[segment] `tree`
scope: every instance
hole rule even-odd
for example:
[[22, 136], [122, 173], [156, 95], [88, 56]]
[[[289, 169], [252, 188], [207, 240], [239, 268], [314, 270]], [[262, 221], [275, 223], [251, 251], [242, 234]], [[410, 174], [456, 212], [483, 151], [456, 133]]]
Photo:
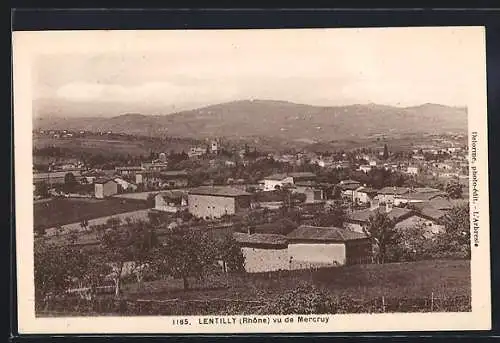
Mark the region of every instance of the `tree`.
[[452, 252], [456, 252], [463, 253], [465, 257], [470, 258], [471, 251], [470, 250], [470, 222], [469, 203], [462, 205], [453, 207], [445, 216], [443, 220], [445, 229], [445, 231], [442, 237], [443, 241], [447, 243], [447, 248]]
[[35, 195], [43, 197], [49, 196], [48, 195], [49, 188], [46, 182], [43, 182], [36, 184], [35, 191]]
[[458, 181], [454, 180], [447, 184], [445, 190], [448, 195], [451, 199], [458, 199], [462, 198], [463, 192], [463, 185], [461, 185]]
[[328, 227], [331, 226], [340, 228], [344, 227], [345, 220], [347, 215], [345, 209], [340, 205], [336, 204], [328, 208], [327, 213], [318, 216], [313, 220], [313, 224], [316, 226]]
[[387, 213], [381, 212], [377, 212], [375, 216], [370, 216], [365, 232], [372, 240], [373, 251], [375, 263], [386, 263], [387, 251], [399, 241], [398, 232], [395, 227], [395, 222], [388, 217]]
[[189, 290], [189, 277], [200, 277], [205, 267], [214, 263], [216, 258], [216, 251], [215, 246], [206, 233], [198, 230], [178, 228], [173, 228], [165, 237], [164, 242], [158, 247], [156, 264], [158, 272], [177, 278], [182, 278], [184, 290]]
[[75, 251], [75, 247], [67, 245], [58, 246], [47, 244], [42, 241], [37, 241], [34, 248], [34, 272], [35, 294], [38, 299], [43, 299], [52, 294], [59, 294], [66, 291], [75, 281], [75, 279], [82, 280], [86, 274], [90, 263], [90, 256], [83, 250]]
[[115, 284], [115, 296], [119, 297], [121, 293], [121, 281], [125, 265], [128, 261], [134, 268], [143, 266], [147, 263], [153, 263], [153, 249], [158, 246], [158, 241], [155, 232], [146, 222], [140, 221], [130, 222], [124, 225], [120, 225], [110, 219], [111, 223], [101, 237], [101, 243], [103, 263], [109, 265], [112, 271], [111, 275]]
[[224, 236], [218, 243], [218, 254], [223, 264], [224, 272], [245, 272], [245, 259], [240, 246], [233, 236], [229, 233]]
[[389, 153], [387, 144], [384, 144], [383, 159], [386, 160], [389, 158]]
[[72, 192], [78, 183], [73, 173], [69, 172], [70, 173], [66, 173], [64, 177], [64, 188], [65, 192]]

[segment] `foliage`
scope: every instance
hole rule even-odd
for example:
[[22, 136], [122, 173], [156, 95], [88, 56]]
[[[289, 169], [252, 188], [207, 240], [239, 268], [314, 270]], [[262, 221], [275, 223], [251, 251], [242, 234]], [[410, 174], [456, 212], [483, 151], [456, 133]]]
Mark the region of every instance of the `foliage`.
[[228, 272], [245, 272], [245, 259], [240, 247], [238, 243], [230, 233], [227, 234], [218, 242], [217, 247], [219, 257], [222, 261], [224, 266], [224, 270]]
[[70, 286], [74, 284], [74, 279], [83, 279], [90, 264], [90, 256], [83, 250], [77, 250], [69, 245], [59, 246], [55, 246], [47, 244], [41, 241], [37, 241], [35, 245], [34, 256], [34, 278], [36, 294], [37, 298], [42, 298], [46, 296], [50, 293], [57, 293], [64, 292]]
[[445, 191], [451, 199], [458, 199], [462, 198], [463, 192], [463, 185], [458, 182], [459, 181], [453, 180], [446, 185], [445, 190]]
[[107, 229], [100, 238], [101, 249], [102, 253], [102, 262], [109, 265], [112, 269], [111, 276], [115, 283], [115, 296], [120, 296], [121, 292], [121, 280], [126, 262], [133, 262], [133, 266], [142, 269], [145, 264], [152, 263], [152, 256], [151, 252], [158, 244], [158, 240], [155, 232], [146, 222], [127, 220], [125, 224], [120, 224], [120, 221], [115, 218], [110, 218], [107, 222]]
[[371, 237], [374, 248], [375, 261], [378, 263], [383, 263], [387, 262], [387, 252], [399, 241], [398, 232], [395, 227], [395, 222], [388, 217], [387, 213], [381, 212], [377, 212], [375, 215], [370, 217], [366, 230], [366, 233]]
[[332, 226], [340, 228], [344, 227], [344, 224], [347, 217], [346, 210], [341, 205], [337, 204], [328, 208], [327, 212], [323, 214], [316, 216], [313, 220], [313, 226], [328, 227]]
[[259, 310], [260, 314], [286, 315], [297, 314], [320, 314], [331, 313], [331, 300], [327, 293], [312, 285], [304, 285], [288, 291], [275, 299], [266, 303], [264, 307]]
[[441, 239], [448, 244], [448, 250], [463, 253], [466, 257], [470, 257], [471, 252], [470, 247], [471, 240], [470, 231], [470, 218], [469, 205], [467, 204], [453, 207], [445, 216], [443, 221], [445, 227], [445, 231]]
[[48, 196], [49, 187], [48, 186], [46, 182], [42, 182], [37, 184], [36, 184], [35, 188], [34, 195], [44, 197]]
[[189, 289], [189, 284], [188, 277], [192, 276], [201, 277], [205, 267], [214, 263], [216, 256], [216, 251], [212, 242], [208, 237], [206, 233], [198, 230], [186, 229], [176, 227], [171, 229], [157, 250], [157, 257], [155, 260], [158, 272], [178, 278], [182, 278], [185, 290]]

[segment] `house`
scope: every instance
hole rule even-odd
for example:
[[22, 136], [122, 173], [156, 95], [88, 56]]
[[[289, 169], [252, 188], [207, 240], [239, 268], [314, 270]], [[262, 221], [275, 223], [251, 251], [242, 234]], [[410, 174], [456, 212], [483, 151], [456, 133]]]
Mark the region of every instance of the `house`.
[[222, 186], [203, 186], [190, 190], [188, 193], [188, 205], [189, 211], [193, 216], [201, 218], [218, 218], [224, 215], [231, 215], [250, 208], [251, 202], [251, 193], [246, 192], [238, 189]]
[[309, 172], [291, 172], [293, 173], [274, 174], [264, 178], [264, 191], [272, 191], [282, 187], [286, 185], [292, 185], [299, 182], [316, 182], [316, 174]]
[[293, 184], [293, 178], [290, 176], [286, 174], [274, 174], [264, 178], [264, 191], [273, 191], [277, 189], [281, 188], [285, 185], [289, 184], [289, 185]]
[[188, 173], [182, 170], [180, 171], [153, 171], [143, 171], [136, 174], [136, 184], [143, 184], [148, 187], [159, 188], [177, 188], [184, 187], [188, 186]]
[[377, 190], [367, 187], [360, 187], [354, 190], [354, 199], [355, 203], [363, 204], [367, 204], [371, 202], [377, 195]]
[[294, 184], [292, 191], [296, 193], [301, 193], [306, 195], [305, 203], [312, 203], [325, 200], [326, 196], [324, 187], [318, 184], [314, 181], [299, 181]]
[[193, 158], [200, 157], [206, 154], [207, 150], [206, 148], [202, 147], [192, 147], [188, 152], [188, 156], [189, 158]]
[[387, 213], [388, 217], [395, 222], [395, 228], [398, 230], [411, 230], [418, 226], [422, 226], [426, 228], [429, 235], [441, 232], [444, 228], [441, 222], [442, 217], [437, 214], [423, 213], [409, 209], [393, 207], [387, 203], [385, 206], [355, 211], [349, 214], [346, 220], [346, 227], [355, 232], [364, 233], [368, 225], [369, 225], [370, 217], [374, 217], [378, 213]]
[[406, 172], [407, 174], [412, 175], [418, 175], [419, 171], [419, 168], [415, 166], [408, 166]]
[[349, 200], [353, 202], [355, 201], [355, 191], [361, 187], [362, 186], [360, 182], [352, 180], [342, 180], [344, 181], [340, 181], [339, 186], [341, 193], [342, 197]]
[[396, 197], [399, 196], [405, 195], [409, 193], [410, 193], [410, 188], [404, 187], [384, 187], [378, 191], [378, 198], [380, 202], [390, 202], [394, 203]]
[[96, 180], [95, 180], [94, 184], [95, 190], [95, 197], [101, 199], [109, 197], [118, 193], [118, 184], [112, 179], [105, 178], [101, 178]]
[[370, 258], [371, 250], [371, 243], [369, 238], [366, 234], [335, 227], [319, 227], [302, 225], [287, 235], [288, 243], [288, 252], [291, 269], [303, 269], [311, 267], [330, 266], [352, 264], [367, 262]]
[[118, 184], [119, 188], [119, 190], [123, 192], [132, 192], [137, 190], [137, 185], [136, 185], [121, 178], [116, 177], [116, 178], [112, 179]]
[[119, 175], [126, 176], [130, 175], [133, 176], [137, 173], [143, 170], [145, 170], [140, 166], [125, 166], [123, 167], [116, 167], [115, 170]]
[[155, 195], [155, 205], [154, 209], [160, 211], [173, 213], [187, 209], [188, 202], [188, 198], [186, 192], [176, 191], [164, 191], [166, 192], [161, 192]]
[[363, 172], [366, 173], [370, 172], [372, 168], [372, 166], [368, 165], [360, 165], [358, 169], [358, 170]]
[[241, 248], [241, 251], [245, 259], [245, 270], [250, 273], [274, 271], [281, 270], [289, 270], [288, 244], [286, 236], [278, 234], [252, 233], [253, 232], [246, 233], [234, 232], [233, 236]]
[[377, 202], [373, 202], [373, 206], [367, 209], [357, 210], [347, 214], [346, 223], [346, 227], [353, 231], [363, 233], [368, 225], [371, 217], [377, 216], [377, 213], [386, 213], [390, 219], [394, 220], [397, 223], [411, 216], [414, 212], [409, 209], [394, 207], [389, 203], [384, 206], [379, 206]]
[[433, 199], [442, 198], [446, 198], [446, 194], [438, 190], [431, 192], [426, 192], [412, 191], [408, 193], [400, 195], [395, 195], [394, 200], [394, 205], [399, 206], [407, 204], [411, 204], [431, 201]]
[[166, 162], [162, 162], [158, 160], [156, 161], [155, 161], [144, 163], [141, 164], [141, 168], [147, 171], [162, 171], [167, 169], [168, 167], [168, 163]]

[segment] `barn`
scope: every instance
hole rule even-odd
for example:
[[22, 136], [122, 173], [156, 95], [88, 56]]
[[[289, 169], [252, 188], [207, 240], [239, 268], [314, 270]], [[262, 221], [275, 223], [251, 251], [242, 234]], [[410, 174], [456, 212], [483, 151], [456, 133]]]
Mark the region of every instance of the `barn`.
[[287, 247], [288, 247], [286, 236], [278, 234], [246, 233], [234, 232], [233, 236], [240, 246], [243, 255], [245, 259], [245, 270], [250, 273], [264, 272], [281, 270], [285, 270], [289, 269], [289, 260]]
[[101, 179], [97, 179], [94, 183], [95, 191], [95, 197], [101, 199], [114, 195], [118, 193], [118, 185], [113, 179], [99, 178]]
[[191, 190], [188, 192], [188, 205], [189, 211], [193, 216], [201, 218], [219, 218], [225, 215], [231, 215], [250, 208], [251, 202], [251, 194], [249, 193], [235, 188], [222, 186], [202, 186]]
[[369, 238], [363, 233], [356, 232], [341, 228], [333, 227], [319, 227], [302, 225], [287, 235], [288, 245], [288, 251], [290, 267], [294, 269], [302, 269], [312, 267], [317, 267], [365, 263], [370, 260], [371, 246]]

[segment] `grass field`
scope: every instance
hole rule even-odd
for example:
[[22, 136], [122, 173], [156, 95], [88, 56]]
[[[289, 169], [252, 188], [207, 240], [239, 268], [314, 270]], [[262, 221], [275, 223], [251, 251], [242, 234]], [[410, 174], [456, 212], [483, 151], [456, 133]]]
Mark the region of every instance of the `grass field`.
[[334, 296], [349, 296], [360, 299], [385, 296], [401, 298], [408, 297], [430, 297], [433, 292], [435, 297], [464, 296], [470, 296], [470, 262], [466, 260], [428, 260], [426, 261], [384, 264], [382, 265], [372, 264], [324, 268], [315, 271], [303, 270], [253, 274], [218, 276], [209, 277], [201, 283], [191, 279], [193, 289], [184, 293], [182, 289], [182, 281], [172, 279], [147, 282], [139, 292], [136, 284], [130, 284], [125, 287], [127, 295], [135, 298], [152, 299], [184, 298], [189, 299], [218, 298], [229, 298], [253, 300], [264, 300], [278, 296], [288, 289], [292, 289], [301, 283], [312, 283]]
[[[308, 270], [277, 272], [257, 274], [231, 275], [207, 278], [202, 284], [191, 279], [191, 290], [184, 291], [180, 280], [170, 279], [148, 282], [140, 289], [133, 283], [124, 285], [124, 294], [120, 301], [114, 300], [112, 296], [101, 295], [97, 302], [85, 302], [71, 298], [52, 304], [50, 310], [45, 309], [37, 313], [41, 316], [96, 315], [106, 315], [112, 313], [116, 315], [220, 315], [257, 314], [269, 304], [275, 303], [280, 296], [301, 285], [306, 286], [313, 284], [327, 292], [328, 298], [336, 303], [336, 313], [424, 312], [457, 312], [470, 311], [470, 262], [465, 260], [434, 260], [426, 261], [377, 265], [361, 265], [326, 268], [313, 271]], [[305, 287], [301, 292], [309, 292]]]
[[36, 229], [41, 228], [46, 228], [93, 219], [117, 214], [145, 209], [149, 207], [145, 201], [139, 200], [111, 198], [102, 200], [92, 199], [77, 199], [62, 198], [34, 204], [34, 226]]

